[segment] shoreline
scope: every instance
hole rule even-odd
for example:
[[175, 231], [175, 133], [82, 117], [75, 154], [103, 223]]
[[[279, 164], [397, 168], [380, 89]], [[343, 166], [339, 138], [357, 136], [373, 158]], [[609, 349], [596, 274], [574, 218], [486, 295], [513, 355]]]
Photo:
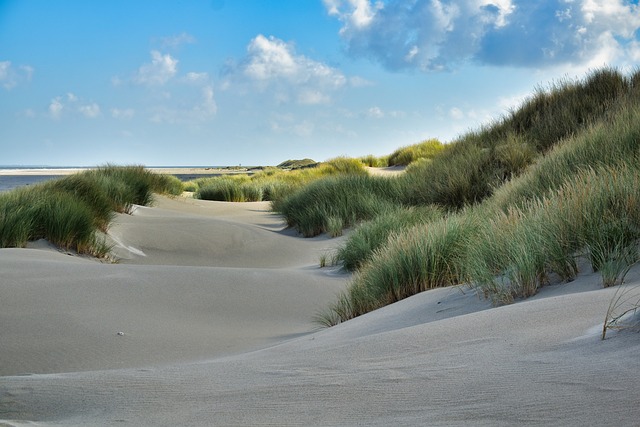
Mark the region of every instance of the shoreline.
[[[146, 167], [144, 168], [155, 173], [174, 175], [184, 175], [188, 174], [197, 175], [253, 173], [254, 171], [248, 168], [242, 168], [234, 169], [230, 168], [200, 167]], [[96, 169], [93, 167], [80, 167], [76, 168], [23, 168], [0, 169], [0, 176], [65, 176], [89, 170]]]

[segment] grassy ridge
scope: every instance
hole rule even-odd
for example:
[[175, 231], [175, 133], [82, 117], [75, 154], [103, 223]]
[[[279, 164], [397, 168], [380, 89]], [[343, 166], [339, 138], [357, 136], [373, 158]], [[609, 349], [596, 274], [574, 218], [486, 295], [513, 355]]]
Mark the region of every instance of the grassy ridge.
[[134, 204], [147, 205], [152, 201], [154, 192], [160, 193], [177, 194], [182, 193], [182, 184], [176, 177], [154, 174], [140, 166], [123, 167], [105, 166], [96, 169], [0, 194], [0, 247], [23, 247], [27, 242], [43, 238], [62, 248], [100, 257], [108, 255], [109, 248], [100, 237], [99, 231], [106, 232], [115, 212], [129, 212]]
[[406, 206], [439, 206], [449, 213], [416, 225], [409, 224], [386, 231], [366, 223], [356, 230], [339, 253], [344, 253], [372, 232], [378, 242], [374, 251], [364, 251], [347, 262], [358, 270], [350, 287], [318, 320], [324, 324], [331, 325], [433, 287], [470, 283], [499, 304], [532, 295], [554, 275], [569, 281], [577, 274], [577, 259], [582, 257], [601, 273], [604, 287], [620, 282], [630, 265], [639, 259], [637, 245], [640, 238], [640, 170], [638, 166], [640, 143], [639, 72], [627, 77], [607, 68], [593, 73], [580, 82], [561, 82], [546, 92], [539, 91], [519, 109], [492, 126], [463, 136], [449, 145], [429, 163], [415, 165], [400, 179], [401, 203]]

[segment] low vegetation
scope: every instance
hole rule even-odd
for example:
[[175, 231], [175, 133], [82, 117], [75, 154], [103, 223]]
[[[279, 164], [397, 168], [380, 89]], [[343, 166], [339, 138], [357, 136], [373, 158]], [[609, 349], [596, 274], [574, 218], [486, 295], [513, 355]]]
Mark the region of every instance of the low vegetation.
[[106, 232], [115, 212], [129, 213], [134, 204], [147, 205], [153, 201], [153, 193], [181, 194], [183, 185], [176, 177], [154, 174], [140, 166], [120, 167], [109, 165], [92, 170], [0, 194], [0, 247], [24, 247], [27, 242], [39, 239], [45, 239], [62, 248], [100, 257], [106, 256], [110, 249], [99, 232]]
[[395, 210], [398, 204], [399, 182], [392, 178], [378, 177], [365, 174], [345, 174], [317, 180], [305, 186], [303, 190], [297, 192], [273, 204], [274, 209], [282, 213], [285, 217], [289, 226], [294, 227], [307, 238], [332, 230], [332, 234], [337, 235], [336, 229], [339, 225], [341, 230], [362, 221], [372, 219], [377, 216]]
[[338, 249], [333, 259], [334, 264], [341, 264], [347, 271], [354, 271], [360, 268], [370, 260], [375, 252], [383, 248], [391, 236], [416, 225], [430, 223], [444, 216], [444, 211], [434, 205], [420, 207], [398, 207], [376, 217], [359, 225], [350, 235], [345, 244]]
[[390, 155], [387, 160], [388, 166], [406, 166], [420, 159], [428, 160], [432, 159], [444, 149], [444, 145], [436, 139], [430, 139], [417, 144], [399, 148]]
[[321, 163], [317, 163], [309, 159], [282, 162], [278, 167], [269, 167], [250, 175], [246, 174], [225, 175], [220, 177], [202, 178], [186, 183], [185, 187], [194, 192], [194, 197], [198, 199], [233, 202], [271, 201], [276, 203], [297, 190], [314, 181], [326, 177], [340, 175], [362, 175], [366, 174], [363, 164], [357, 159], [340, 157]]
[[370, 167], [389, 167], [389, 157], [387, 156], [377, 157], [373, 155], [369, 155], [358, 158], [365, 166]]

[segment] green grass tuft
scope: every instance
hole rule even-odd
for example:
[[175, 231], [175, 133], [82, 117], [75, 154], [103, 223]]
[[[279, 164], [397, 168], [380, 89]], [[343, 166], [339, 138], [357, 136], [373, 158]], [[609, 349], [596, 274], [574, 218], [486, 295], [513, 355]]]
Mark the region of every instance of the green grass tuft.
[[429, 139], [431, 140], [426, 140], [420, 143], [400, 148], [395, 151], [388, 157], [387, 162], [388, 166], [406, 166], [420, 159], [431, 159], [434, 157], [444, 149], [444, 145], [436, 139]]
[[110, 249], [103, 238], [99, 237], [101, 232], [106, 232], [114, 216], [114, 212], [128, 212], [134, 204], [148, 204], [152, 202], [154, 192], [174, 194], [182, 191], [182, 184], [171, 177], [154, 174], [140, 166], [122, 167], [108, 165], [103, 167], [39, 184], [26, 188], [20, 188], [0, 195], [0, 247], [24, 247], [30, 240], [45, 239], [61, 248], [100, 257], [106, 257]]
[[404, 208], [400, 207], [378, 216], [371, 220], [360, 224], [349, 236], [346, 242], [337, 250], [335, 258], [347, 271], [353, 271], [361, 267], [368, 262], [376, 251], [388, 244], [389, 238], [407, 228], [420, 224], [427, 224], [443, 217], [444, 213], [441, 209], [434, 206]]

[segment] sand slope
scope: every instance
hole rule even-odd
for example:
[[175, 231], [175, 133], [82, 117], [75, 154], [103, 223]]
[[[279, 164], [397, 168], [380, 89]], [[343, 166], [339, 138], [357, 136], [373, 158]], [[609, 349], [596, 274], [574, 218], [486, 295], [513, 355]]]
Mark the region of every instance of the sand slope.
[[[157, 208], [140, 210], [134, 216], [120, 218], [113, 231], [132, 256], [118, 265], [107, 265], [41, 250], [0, 250], [1, 285], [0, 376], [0, 418], [6, 425], [240, 425], [498, 425], [639, 425], [640, 416], [640, 334], [632, 331], [613, 333], [603, 342], [599, 337], [601, 322], [615, 289], [600, 289], [597, 275], [584, 275], [572, 283], [547, 287], [533, 299], [496, 309], [467, 290], [451, 288], [426, 292], [333, 328], [311, 333], [310, 316], [344, 286], [346, 277], [314, 267], [318, 252], [335, 244], [335, 240], [293, 238], [262, 205], [213, 204], [162, 199]], [[190, 222], [219, 235], [215, 244], [188, 231]], [[210, 248], [215, 254], [229, 242], [236, 256], [205, 258], [200, 252]], [[171, 253], [185, 250], [192, 241], [193, 254], [173, 263]], [[172, 236], [165, 251], [156, 232]], [[638, 270], [629, 275], [630, 284], [640, 285]], [[246, 268], [235, 265], [245, 252]], [[172, 231], [166, 231], [169, 223], [180, 224]], [[239, 233], [245, 237], [239, 241], [232, 240]]]
[[3, 307], [0, 311], [0, 375], [61, 372], [141, 366], [180, 361], [191, 361], [266, 346], [296, 334], [307, 333], [316, 329], [311, 318], [343, 289], [348, 277], [331, 270], [319, 270], [319, 256], [338, 242], [321, 237], [310, 240], [292, 237], [279, 216], [269, 213], [267, 203], [229, 204], [190, 200], [159, 198], [156, 208], [137, 208], [133, 215], [119, 215], [110, 231], [115, 243], [114, 252], [122, 258], [118, 264], [106, 264], [45, 249], [0, 249], [0, 298]]

